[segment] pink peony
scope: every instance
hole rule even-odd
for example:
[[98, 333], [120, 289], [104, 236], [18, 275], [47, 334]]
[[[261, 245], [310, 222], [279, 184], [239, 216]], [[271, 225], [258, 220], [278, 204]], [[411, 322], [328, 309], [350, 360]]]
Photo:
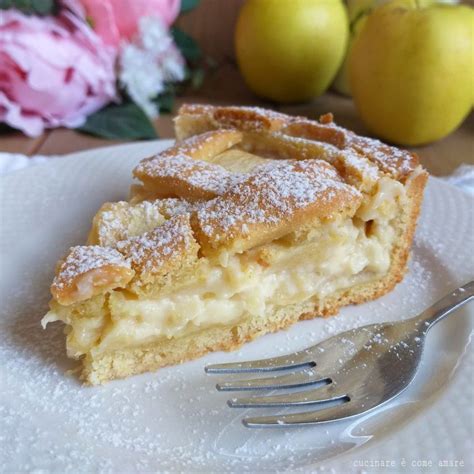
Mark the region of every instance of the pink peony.
[[22, 130], [26, 135], [35, 136], [41, 134], [45, 127], [55, 127], [59, 126], [76, 127], [84, 123], [86, 116], [99, 109], [116, 97], [114, 63], [117, 52], [112, 48], [106, 47], [101, 40], [83, 21], [65, 8], [58, 17], [44, 17], [26, 16], [14, 10], [0, 11], [0, 121]]
[[147, 16], [158, 17], [166, 26], [170, 26], [179, 14], [181, 0], [82, 0], [81, 2], [85, 9], [87, 17], [91, 22], [94, 29], [107, 45], [118, 46], [123, 39], [130, 41], [138, 31], [140, 18]]

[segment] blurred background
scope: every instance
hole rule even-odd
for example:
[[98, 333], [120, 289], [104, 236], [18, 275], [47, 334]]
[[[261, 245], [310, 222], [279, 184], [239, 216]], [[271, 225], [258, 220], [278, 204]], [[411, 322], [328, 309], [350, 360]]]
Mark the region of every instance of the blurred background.
[[[474, 98], [474, 18], [472, 2], [394, 0], [387, 2], [372, 0], [177, 0], [96, 1], [92, 0], [55, 2], [0, 0], [0, 119], [1, 123], [0, 151], [34, 155], [57, 155], [136, 139], [173, 138], [172, 117], [181, 104], [189, 102], [260, 106], [317, 119], [321, 114], [332, 112], [337, 123], [355, 131], [417, 151], [427, 169], [434, 175], [448, 175], [462, 164], [474, 164], [474, 118], [471, 112]], [[157, 25], [145, 20], [155, 16], [161, 17]], [[82, 93], [88, 97], [75, 105], [71, 105]], [[62, 68], [57, 87], [53, 87], [58, 69]]]

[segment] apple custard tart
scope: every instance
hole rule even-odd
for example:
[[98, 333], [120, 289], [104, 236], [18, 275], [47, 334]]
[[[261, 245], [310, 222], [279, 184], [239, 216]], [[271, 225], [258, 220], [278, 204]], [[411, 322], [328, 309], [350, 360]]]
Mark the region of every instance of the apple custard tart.
[[131, 187], [130, 200], [104, 204], [94, 217], [87, 245], [73, 247], [59, 263], [52, 284], [50, 310], [42, 320], [43, 325], [58, 320], [65, 322], [68, 356], [82, 360], [82, 379], [92, 385], [194, 359], [210, 351], [231, 350], [263, 334], [285, 328], [299, 320], [335, 314], [342, 306], [369, 301], [390, 291], [404, 275], [427, 176], [416, 155], [355, 134], [335, 124], [330, 113], [315, 121], [251, 107], [218, 107], [203, 105], [184, 105], [175, 120], [177, 144], [155, 156], [142, 160], [132, 172], [137, 181]]

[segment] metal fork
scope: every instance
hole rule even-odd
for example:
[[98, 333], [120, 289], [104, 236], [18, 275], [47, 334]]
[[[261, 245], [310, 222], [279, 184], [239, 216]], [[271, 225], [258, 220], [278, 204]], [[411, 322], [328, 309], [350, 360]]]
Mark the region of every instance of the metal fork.
[[[221, 391], [273, 389], [304, 387], [303, 391], [276, 395], [233, 398], [228, 401], [229, 406], [246, 408], [253, 407], [295, 407], [322, 404], [322, 409], [298, 413], [243, 418], [243, 424], [248, 427], [297, 426], [324, 423], [356, 416], [373, 409], [392, 399], [403, 391], [413, 379], [418, 369], [427, 332], [441, 319], [474, 298], [474, 280], [446, 295], [446, 296], [414, 318], [401, 321], [373, 324], [343, 332], [309, 348], [285, 356], [244, 362], [208, 365], [204, 370], [210, 374], [257, 372], [268, 372], [293, 369], [290, 373], [268, 377], [218, 383], [216, 388]], [[337, 406], [323, 407], [329, 402], [338, 402]]]

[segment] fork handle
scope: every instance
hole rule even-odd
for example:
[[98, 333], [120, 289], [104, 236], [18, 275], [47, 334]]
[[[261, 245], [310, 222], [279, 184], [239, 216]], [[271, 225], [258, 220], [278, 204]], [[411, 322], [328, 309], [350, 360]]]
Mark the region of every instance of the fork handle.
[[418, 322], [424, 322], [426, 325], [425, 331], [429, 330], [432, 326], [449, 314], [465, 304], [474, 298], [474, 281], [470, 281], [470, 282], [458, 288], [442, 298], [414, 319]]

